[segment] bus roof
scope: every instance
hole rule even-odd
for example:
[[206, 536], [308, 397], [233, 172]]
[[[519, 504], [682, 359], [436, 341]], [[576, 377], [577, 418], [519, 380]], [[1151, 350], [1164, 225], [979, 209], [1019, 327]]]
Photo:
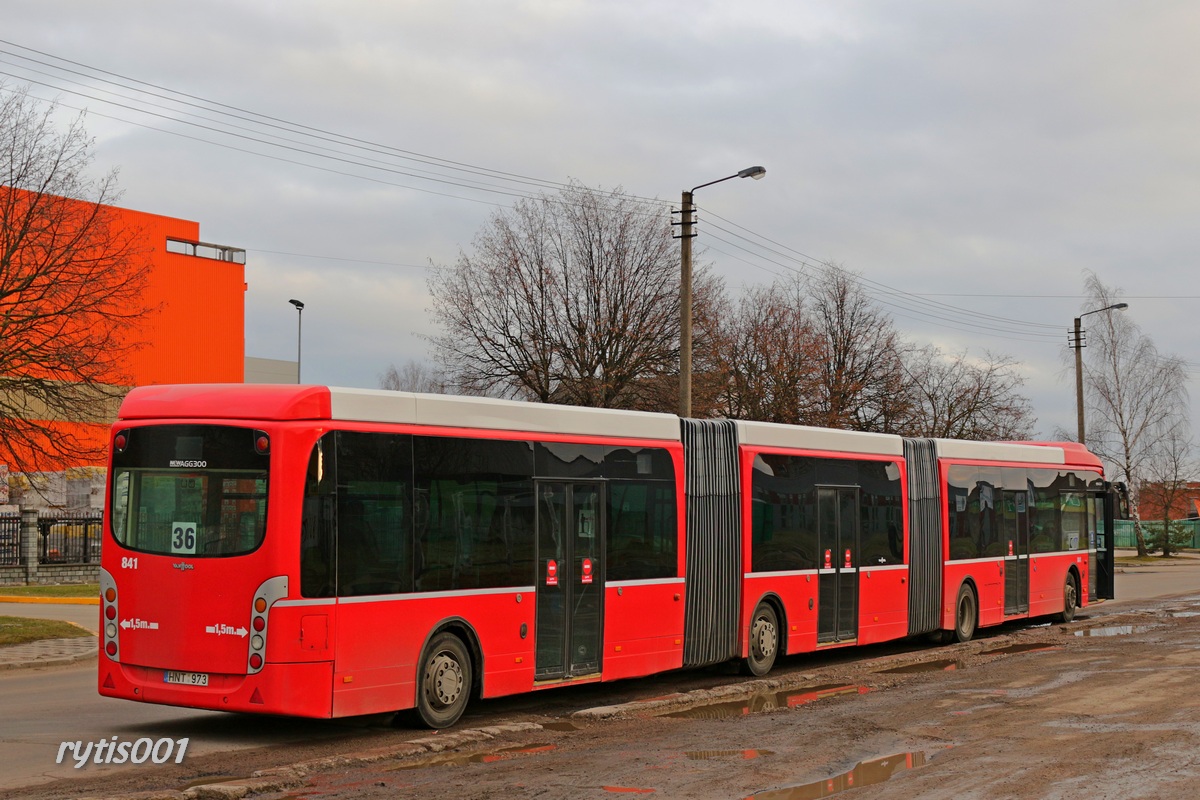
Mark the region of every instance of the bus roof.
[[893, 435], [761, 422], [737, 421], [739, 443], [745, 445], [810, 450], [885, 455], [898, 457], [903, 456], [903, 438]]
[[984, 442], [938, 439], [936, 443], [938, 457], [957, 460], [1020, 462], [1067, 466], [1101, 467], [1101, 461], [1080, 444], [1072, 442], [1045, 443], [1041, 442]]
[[487, 398], [413, 393], [383, 390], [294, 385], [233, 384], [192, 384], [137, 387], [126, 396], [119, 413], [120, 420], [181, 418], [275, 420], [337, 420], [595, 436], [678, 441], [681, 433], [677, 416], [666, 414], [544, 404]]

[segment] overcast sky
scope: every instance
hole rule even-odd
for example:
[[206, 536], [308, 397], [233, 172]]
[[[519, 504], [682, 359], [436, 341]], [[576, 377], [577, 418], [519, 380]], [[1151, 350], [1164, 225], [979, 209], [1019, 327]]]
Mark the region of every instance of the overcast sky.
[[1200, 232], [1200, 3], [1179, 2], [852, 2], [599, 0], [380, 2], [89, 0], [5, 0], [0, 33], [0, 80], [44, 82], [32, 91], [69, 109], [86, 107], [99, 170], [119, 166], [124, 207], [199, 221], [203, 240], [247, 249], [246, 355], [293, 360], [297, 317], [288, 298], [304, 300], [304, 382], [372, 387], [389, 364], [427, 358], [429, 266], [451, 264], [495, 211], [568, 179], [678, 205], [680, 192], [756, 164], [768, 169], [763, 181], [731, 181], [699, 190], [699, 247], [733, 291], [827, 260], [859, 273], [910, 341], [979, 354], [988, 349], [1020, 360], [1042, 436], [1074, 427], [1074, 374], [1066, 370], [1067, 330], [1080, 310], [1085, 269], [1123, 291], [1131, 316], [1163, 351], [1197, 366], [1195, 260]]

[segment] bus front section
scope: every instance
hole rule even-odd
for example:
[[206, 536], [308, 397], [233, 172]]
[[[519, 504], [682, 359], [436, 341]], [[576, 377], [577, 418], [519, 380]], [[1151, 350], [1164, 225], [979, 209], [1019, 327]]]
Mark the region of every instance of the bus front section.
[[248, 426], [209, 424], [118, 424], [112, 433], [109, 484], [100, 582], [101, 650], [98, 678], [100, 694], [146, 702], [220, 710], [317, 716], [329, 716], [330, 663], [289, 657], [275, 642], [296, 638], [274, 629], [294, 627], [271, 611], [288, 596], [289, 582], [285, 553], [268, 535], [268, 488], [271, 482], [272, 438], [268, 431]]

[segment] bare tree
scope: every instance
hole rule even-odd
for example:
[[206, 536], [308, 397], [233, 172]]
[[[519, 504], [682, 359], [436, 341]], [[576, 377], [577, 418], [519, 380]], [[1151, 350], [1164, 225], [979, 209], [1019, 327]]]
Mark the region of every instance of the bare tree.
[[808, 423], [828, 427], [879, 432], [902, 432], [902, 424], [912, 413], [905, 390], [906, 380], [902, 361], [908, 347], [897, 332], [891, 319], [871, 301], [856, 276], [835, 265], [826, 265], [824, 272], [811, 286], [814, 324], [824, 346], [821, 383], [816, 412]]
[[[607, 192], [573, 183], [557, 195], [519, 201], [510, 211], [497, 212], [474, 239], [472, 252], [463, 252], [454, 266], [439, 270], [429, 279], [433, 313], [444, 331], [433, 341], [439, 362], [445, 366], [452, 384], [467, 392], [598, 407], [670, 409], [675, 395], [663, 406], [664, 392], [678, 376], [679, 307], [678, 255], [667, 217], [616, 190]], [[694, 283], [697, 309], [712, 305], [711, 296], [720, 286], [701, 268]], [[700, 329], [696, 339], [703, 343], [705, 332]]]
[[139, 232], [116, 223], [111, 205], [117, 198], [115, 172], [98, 179], [88, 178], [93, 146], [78, 117], [61, 130], [55, 126], [55, 106], [43, 108], [25, 90], [0, 84], [0, 407], [0, 458], [21, 472], [49, 471], [102, 459], [103, 443], [72, 423], [108, 421], [128, 379], [122, 367], [135, 343], [131, 338], [131, 327], [146, 311], [142, 297], [150, 265], [139, 247]]
[[1024, 381], [1011, 357], [985, 353], [981, 359], [970, 359], [965, 351], [949, 356], [931, 345], [915, 352], [908, 361], [909, 395], [913, 402], [912, 415], [905, 427], [909, 435], [917, 436], [979, 440], [1026, 440], [1031, 438], [1034, 422], [1030, 400], [1018, 393]]
[[[1127, 482], [1139, 556], [1146, 556], [1148, 549], [1138, 509], [1138, 497], [1151, 463], [1169, 434], [1187, 419], [1188, 405], [1184, 363], [1178, 358], [1161, 355], [1149, 337], [1145, 336], [1127, 313], [1097, 314], [1088, 333], [1084, 373], [1086, 409], [1088, 416], [1088, 446], [1116, 469], [1116, 478]], [[1105, 285], [1092, 273], [1085, 280], [1085, 309], [1102, 308], [1118, 302], [1119, 292]]]
[[816, 405], [820, 392], [824, 347], [805, 311], [806, 283], [797, 277], [750, 289], [744, 294], [735, 312], [727, 315], [721, 334], [721, 364], [726, 383], [721, 396], [720, 412], [731, 418], [798, 424], [811, 420], [817, 414]]
[[424, 393], [445, 394], [447, 389], [446, 380], [441, 371], [425, 362], [410, 359], [399, 368], [392, 363], [379, 378], [379, 388], [389, 390]]

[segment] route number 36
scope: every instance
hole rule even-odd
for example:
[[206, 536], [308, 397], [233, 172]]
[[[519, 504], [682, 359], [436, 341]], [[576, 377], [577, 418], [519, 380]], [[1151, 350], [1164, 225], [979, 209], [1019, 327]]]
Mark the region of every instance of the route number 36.
[[171, 553], [187, 553], [191, 554], [196, 552], [197, 527], [196, 523], [188, 522], [173, 522], [171, 530]]

